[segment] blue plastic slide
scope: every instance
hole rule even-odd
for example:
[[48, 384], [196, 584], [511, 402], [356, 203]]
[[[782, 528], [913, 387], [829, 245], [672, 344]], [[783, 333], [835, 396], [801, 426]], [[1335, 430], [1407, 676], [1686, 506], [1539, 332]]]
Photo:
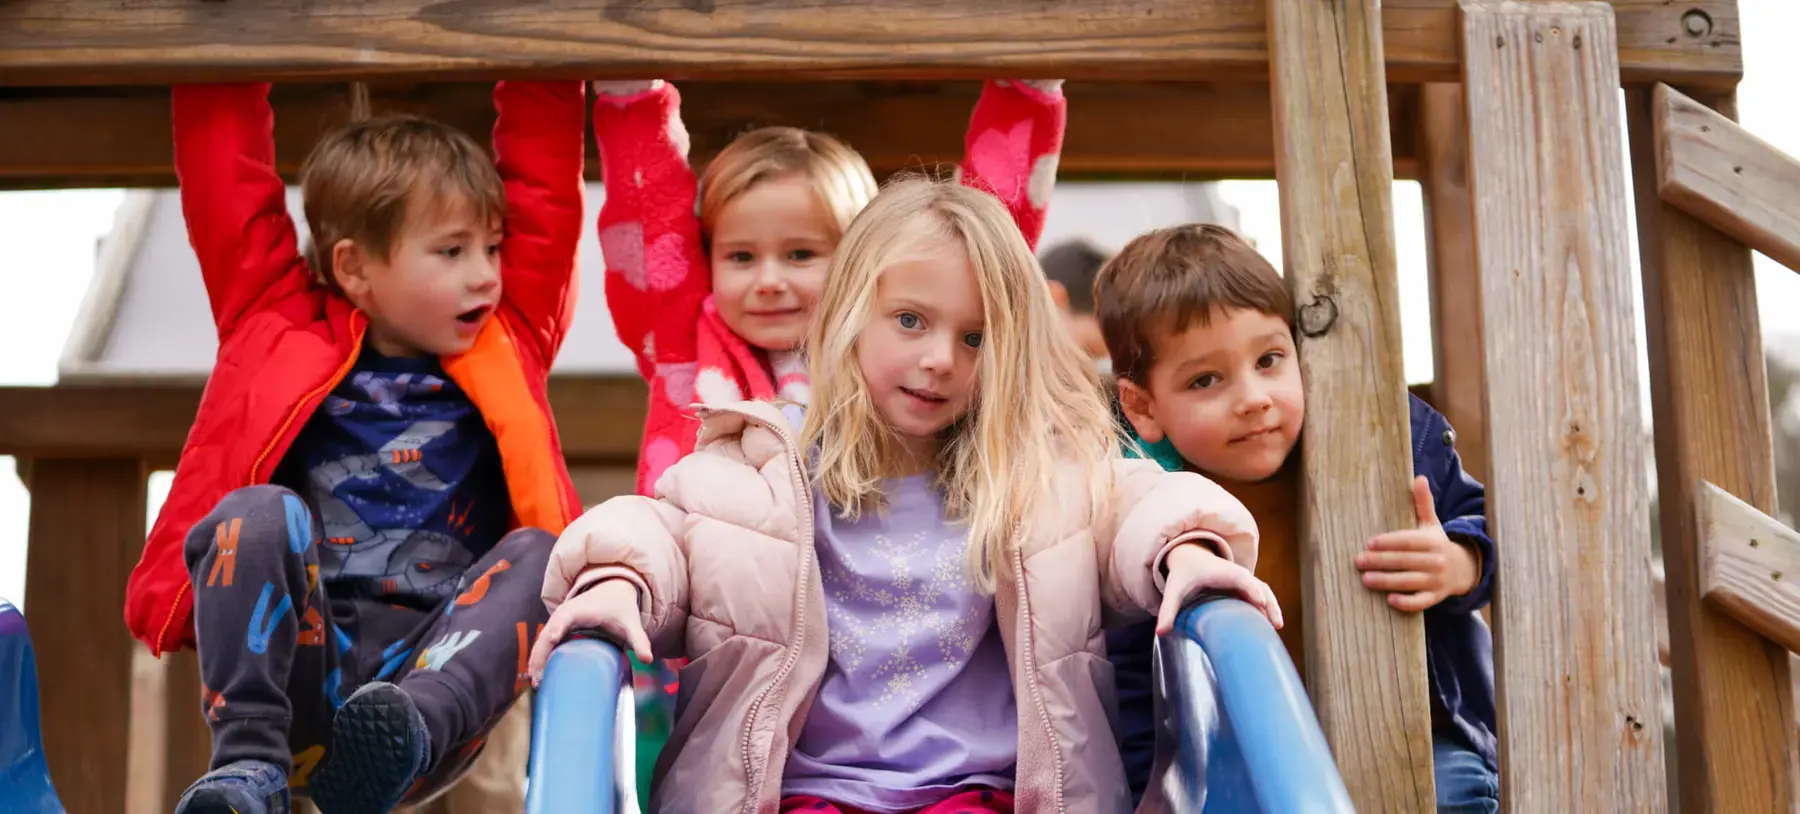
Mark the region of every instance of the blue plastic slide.
[[41, 735], [34, 653], [24, 617], [10, 602], [0, 597], [0, 810], [9, 814], [61, 814], [65, 811], [52, 785], [44, 755]]
[[[1217, 814], [1334, 814], [1354, 811], [1297, 673], [1270, 623], [1250, 605], [1234, 599], [1205, 599], [1183, 612], [1176, 630], [1158, 642], [1158, 749], [1173, 750], [1173, 769], [1164, 777], [1176, 810]], [[527, 814], [629, 814], [636, 809], [631, 743], [630, 669], [617, 645], [594, 638], [578, 638], [556, 648], [536, 697]]]

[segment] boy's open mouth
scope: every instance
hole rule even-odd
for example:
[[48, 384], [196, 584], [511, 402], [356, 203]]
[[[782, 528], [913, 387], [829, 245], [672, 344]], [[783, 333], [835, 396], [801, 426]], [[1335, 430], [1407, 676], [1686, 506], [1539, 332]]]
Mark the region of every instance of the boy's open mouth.
[[457, 320], [465, 324], [476, 324], [488, 314], [491, 309], [489, 306], [481, 306], [461, 313], [456, 316]]

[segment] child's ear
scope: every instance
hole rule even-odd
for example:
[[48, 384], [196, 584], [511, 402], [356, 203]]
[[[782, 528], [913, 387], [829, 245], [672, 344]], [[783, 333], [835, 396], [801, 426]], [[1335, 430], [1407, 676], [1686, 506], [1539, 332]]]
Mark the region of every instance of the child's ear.
[[1153, 444], [1161, 442], [1165, 436], [1159, 422], [1151, 415], [1152, 400], [1147, 390], [1131, 380], [1122, 377], [1117, 380], [1121, 406], [1123, 411], [1137, 433], [1138, 437], [1147, 443]]
[[1052, 279], [1048, 284], [1052, 297], [1054, 303], [1058, 309], [1066, 313], [1070, 310], [1070, 303], [1068, 291], [1063, 284]]
[[366, 258], [362, 249], [353, 239], [345, 238], [333, 243], [329, 253], [329, 267], [327, 274], [334, 279], [338, 287], [347, 297], [355, 301], [366, 295], [369, 288], [365, 263]]

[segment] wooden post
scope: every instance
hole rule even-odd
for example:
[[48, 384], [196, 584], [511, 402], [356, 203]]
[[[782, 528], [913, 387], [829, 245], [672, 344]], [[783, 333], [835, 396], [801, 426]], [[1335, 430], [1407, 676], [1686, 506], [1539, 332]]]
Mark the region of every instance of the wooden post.
[[122, 621], [126, 581], [145, 537], [146, 473], [137, 459], [41, 459], [33, 463], [25, 607], [37, 652], [45, 754], [61, 799], [70, 811], [114, 812], [125, 810], [133, 642]]
[[1502, 802], [1511, 811], [1663, 811], [1666, 807], [1651, 589], [1648, 514], [1626, 216], [1616, 89], [1620, 84], [1612, 10], [1605, 2], [1529, 3], [1464, 0], [1465, 87], [1470, 135], [1470, 174], [1483, 316], [1492, 476], [1487, 503], [1504, 589], [1495, 605]]
[[[1751, 252], [1744, 246], [1659, 199], [1650, 88], [1628, 88], [1627, 99], [1656, 436], [1656, 460], [1670, 630], [1670, 656], [1678, 733], [1680, 810], [1687, 814], [1792, 811], [1798, 806], [1795, 719], [1787, 653], [1702, 600], [1699, 590], [1699, 538], [1695, 486], [1705, 479], [1767, 514], [1776, 506], [1770, 418]], [[1729, 94], [1699, 100], [1735, 119], [1735, 97]]]
[[1457, 435], [1457, 449], [1465, 470], [1485, 484], [1489, 476], [1486, 421], [1486, 384], [1483, 360], [1483, 336], [1473, 228], [1473, 204], [1468, 185], [1468, 129], [1460, 84], [1436, 83], [1420, 87], [1418, 138], [1429, 263], [1434, 371], [1431, 388], [1433, 405], [1449, 420]]
[[1377, 534], [1414, 525], [1408, 486], [1411, 470], [1391, 202], [1392, 175], [1379, 0], [1269, 3], [1269, 33], [1286, 278], [1296, 297], [1300, 358], [1309, 403], [1330, 408], [1308, 410], [1304, 428], [1300, 527], [1309, 691], [1352, 798], [1360, 810], [1432, 811], [1435, 804], [1423, 632], [1419, 618], [1392, 612], [1381, 595], [1363, 588], [1352, 558]]
[[200, 675], [197, 655], [192, 649], [167, 654], [161, 659], [165, 683], [163, 698], [165, 711], [166, 755], [163, 779], [163, 810], [171, 812], [185, 789], [208, 770], [211, 756], [211, 733], [206, 719], [202, 712]]

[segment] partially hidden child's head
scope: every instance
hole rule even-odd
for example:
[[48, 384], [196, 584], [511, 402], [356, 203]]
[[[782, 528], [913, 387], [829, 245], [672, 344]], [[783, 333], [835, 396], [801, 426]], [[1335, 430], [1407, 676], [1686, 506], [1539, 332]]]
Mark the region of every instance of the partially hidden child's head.
[[1104, 495], [1104, 462], [1118, 450], [1109, 412], [1090, 363], [1069, 336], [1029, 248], [1003, 205], [991, 196], [951, 182], [910, 178], [887, 186], [851, 225], [832, 263], [819, 306], [822, 317], [813, 324], [808, 342], [813, 397], [802, 436], [821, 450], [815, 475], [831, 504], [851, 514], [882, 505], [882, 479], [901, 475], [932, 473], [944, 494], [947, 516], [970, 524], [970, 572], [977, 586], [989, 591], [1004, 565], [1012, 530], [1029, 520], [1038, 496], [1053, 494], [1053, 474], [1060, 462], [1075, 460], [1089, 467], [1083, 484]]
[[1085, 240], [1070, 240], [1042, 251], [1039, 257], [1044, 274], [1050, 283], [1053, 295], [1063, 309], [1066, 323], [1080, 346], [1094, 359], [1106, 358], [1107, 350], [1096, 317], [1092, 294], [1095, 278], [1108, 257], [1100, 248]]
[[1189, 464], [1209, 476], [1251, 483], [1269, 478], [1281, 468], [1298, 439], [1304, 415], [1303, 392], [1291, 324], [1294, 303], [1282, 277], [1255, 249], [1229, 229], [1210, 224], [1193, 224], [1152, 231], [1133, 240], [1105, 266], [1095, 284], [1096, 307], [1119, 386], [1121, 406], [1141, 438], [1153, 444], [1167, 438]]
[[310, 260], [321, 281], [368, 315], [371, 345], [386, 355], [453, 355], [467, 350], [500, 301], [499, 249], [506, 206], [502, 182], [488, 154], [465, 134], [436, 122], [412, 117], [392, 116], [354, 122], [323, 137], [300, 170], [305, 214], [310, 231]]
[[828, 135], [790, 127], [768, 127], [751, 131], [735, 139], [708, 164], [700, 183], [700, 216], [707, 238], [712, 273], [714, 303], [727, 326], [752, 345], [767, 350], [790, 350], [798, 347], [804, 339], [834, 251], [853, 218], [876, 195], [876, 182], [864, 159], [842, 142]]

